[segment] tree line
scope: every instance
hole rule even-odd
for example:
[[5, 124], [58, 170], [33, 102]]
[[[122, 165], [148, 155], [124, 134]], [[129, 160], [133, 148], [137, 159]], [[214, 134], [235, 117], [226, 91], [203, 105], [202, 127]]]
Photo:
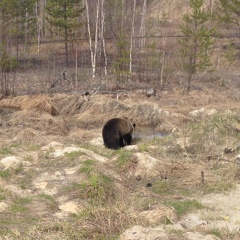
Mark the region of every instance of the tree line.
[[[134, 0], [130, 1], [126, 0], [2, 0], [0, 3], [0, 69], [2, 76], [1, 85], [3, 93], [6, 89], [6, 74], [17, 69], [19, 62], [19, 46], [23, 44], [27, 46], [33, 42], [39, 45], [43, 42], [50, 41], [64, 41], [64, 63], [66, 67], [69, 66], [69, 45], [77, 39], [85, 37], [88, 41], [88, 46], [90, 53], [92, 72], [92, 77], [96, 76], [97, 59], [101, 58], [104, 68], [104, 74], [107, 75], [109, 60], [107, 52], [106, 39], [113, 39], [116, 52], [114, 59], [111, 64], [118, 79], [133, 73], [133, 54], [135, 48], [154, 48], [154, 42], [150, 43], [145, 40], [150, 36], [158, 35], [158, 31], [162, 25], [170, 22], [171, 18], [167, 13], [163, 13], [156, 21], [148, 17], [149, 7], [153, 7], [154, 0]], [[240, 10], [240, 2], [235, 0], [189, 0], [189, 12], [182, 15], [181, 23], [173, 27], [173, 31], [179, 33], [182, 37], [177, 39], [178, 45], [177, 50], [181, 56], [181, 64], [187, 75], [187, 89], [190, 90], [192, 76], [199, 70], [205, 70], [211, 66], [211, 52], [216, 40], [216, 36], [221, 34], [220, 30], [229, 33], [239, 33]], [[155, 60], [160, 62], [161, 82], [163, 77], [165, 56], [164, 46], [166, 45], [166, 39], [168, 32], [165, 32], [163, 38], [161, 38], [161, 45], [163, 49], [160, 59]]]

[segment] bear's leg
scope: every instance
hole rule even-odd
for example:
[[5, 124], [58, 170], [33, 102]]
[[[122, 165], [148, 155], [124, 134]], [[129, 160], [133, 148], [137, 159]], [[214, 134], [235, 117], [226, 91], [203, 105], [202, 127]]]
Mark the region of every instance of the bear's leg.
[[123, 142], [124, 146], [129, 145], [131, 145], [132, 139], [132, 138], [131, 134], [127, 134], [123, 136]]

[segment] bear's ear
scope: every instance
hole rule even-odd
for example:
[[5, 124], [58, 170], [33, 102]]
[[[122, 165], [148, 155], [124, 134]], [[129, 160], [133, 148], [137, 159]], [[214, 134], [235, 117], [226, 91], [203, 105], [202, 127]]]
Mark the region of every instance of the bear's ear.
[[136, 125], [135, 122], [133, 125], [134, 129], [135, 129]]

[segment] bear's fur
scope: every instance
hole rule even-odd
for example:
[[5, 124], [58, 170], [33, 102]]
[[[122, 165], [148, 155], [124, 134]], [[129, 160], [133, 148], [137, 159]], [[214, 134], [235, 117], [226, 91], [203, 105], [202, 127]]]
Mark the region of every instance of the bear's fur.
[[107, 148], [114, 149], [118, 149], [127, 145], [130, 145], [132, 141], [132, 135], [133, 131], [135, 128], [135, 124], [134, 124], [127, 118], [113, 118], [108, 121], [104, 126], [102, 130], [102, 135], [105, 147]]

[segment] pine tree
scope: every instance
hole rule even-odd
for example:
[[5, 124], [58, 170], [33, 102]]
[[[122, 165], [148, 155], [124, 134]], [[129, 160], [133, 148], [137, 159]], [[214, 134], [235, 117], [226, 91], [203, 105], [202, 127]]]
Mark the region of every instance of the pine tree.
[[47, 6], [46, 7], [46, 11], [48, 15], [47, 20], [53, 28], [53, 32], [57, 35], [60, 35], [63, 39], [65, 43], [65, 62], [66, 68], [69, 64], [68, 55], [68, 43], [71, 37], [73, 37], [76, 28], [80, 25], [77, 21], [77, 18], [79, 18], [81, 13], [85, 8], [81, 8], [81, 0], [48, 0]]
[[183, 34], [183, 37], [179, 38], [178, 42], [180, 46], [180, 52], [183, 58], [183, 65], [185, 70], [188, 74], [187, 81], [187, 90], [190, 91], [192, 77], [196, 73], [197, 69], [203, 70], [211, 65], [210, 60], [209, 51], [210, 47], [214, 44], [213, 37], [214, 29], [207, 26], [211, 18], [211, 14], [203, 10], [203, 6], [204, 0], [190, 0], [190, 4], [191, 12], [183, 15], [183, 22], [180, 26], [181, 33]]
[[[9, 82], [8, 73], [16, 70], [17, 65], [18, 53], [18, 45], [22, 38], [26, 44], [29, 38], [34, 31], [33, 24], [31, 24], [35, 21], [34, 14], [34, 5], [37, 0], [2, 0], [0, 3], [0, 75], [0, 90], [3, 97], [7, 96], [10, 92], [10, 86]], [[17, 51], [12, 51], [12, 46], [16, 46]], [[14, 88], [12, 82], [11, 84], [12, 89]]]
[[[238, 0], [219, 0], [218, 17], [219, 23], [223, 25], [223, 27], [226, 27], [226, 29], [223, 28], [226, 35], [227, 34], [232, 35], [234, 34], [239, 35], [240, 29], [240, 1]], [[232, 64], [238, 57], [239, 53], [239, 50], [235, 45], [237, 41], [237, 38], [232, 39], [230, 38], [227, 40], [229, 41], [227, 45], [225, 45], [226, 49], [225, 54], [226, 59]]]
[[238, 0], [219, 0], [220, 6], [222, 7], [221, 10], [221, 20], [226, 23], [232, 23], [239, 28], [240, 22], [240, 1]]

